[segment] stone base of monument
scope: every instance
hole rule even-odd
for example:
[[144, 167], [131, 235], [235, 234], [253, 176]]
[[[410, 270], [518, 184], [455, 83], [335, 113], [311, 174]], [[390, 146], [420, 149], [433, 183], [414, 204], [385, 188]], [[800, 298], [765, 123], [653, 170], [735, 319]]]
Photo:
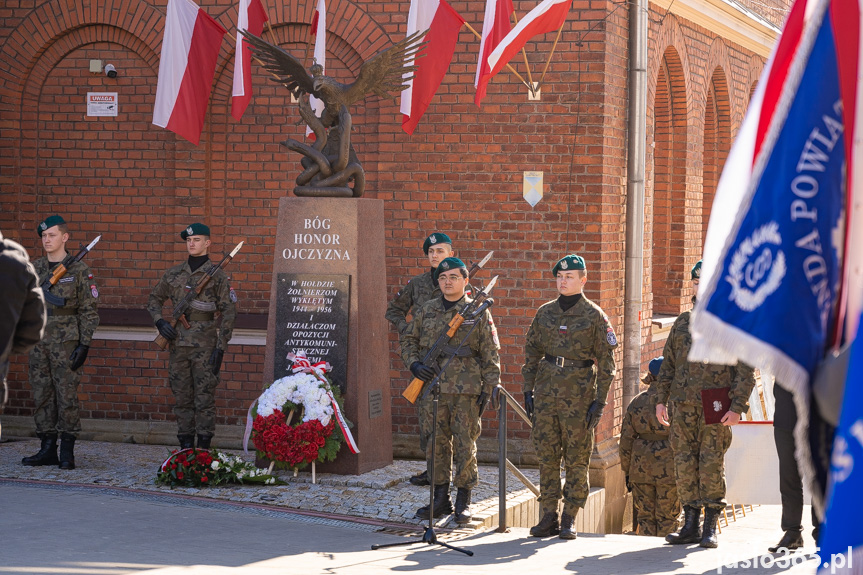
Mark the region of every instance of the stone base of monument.
[[285, 197], [280, 200], [270, 303], [264, 386], [290, 373], [291, 362], [286, 357], [288, 353], [304, 350], [313, 364], [322, 361], [330, 363], [333, 369], [326, 375], [343, 391], [345, 416], [353, 425], [351, 430], [360, 452], [353, 455], [344, 444], [335, 461], [317, 466], [317, 472], [358, 475], [392, 463], [392, 436], [390, 402], [388, 326], [384, 316], [386, 309], [386, 280], [383, 201], [374, 199], [307, 198]]

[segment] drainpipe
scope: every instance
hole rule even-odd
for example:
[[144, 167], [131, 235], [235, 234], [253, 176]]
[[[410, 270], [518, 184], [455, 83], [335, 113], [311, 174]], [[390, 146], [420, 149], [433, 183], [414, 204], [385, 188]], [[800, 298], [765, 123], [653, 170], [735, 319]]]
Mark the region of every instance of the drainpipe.
[[643, 267], [644, 219], [647, 83], [647, 42], [648, 0], [633, 0], [630, 6], [630, 25], [629, 48], [630, 52], [627, 175], [625, 271], [623, 372], [623, 406], [624, 411], [638, 392], [641, 358], [641, 338]]

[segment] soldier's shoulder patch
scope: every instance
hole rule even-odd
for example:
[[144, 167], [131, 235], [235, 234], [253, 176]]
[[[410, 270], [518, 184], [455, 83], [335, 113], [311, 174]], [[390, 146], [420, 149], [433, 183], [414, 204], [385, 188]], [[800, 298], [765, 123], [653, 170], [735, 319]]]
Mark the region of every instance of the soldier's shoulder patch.
[[233, 288], [229, 284], [229, 296], [232, 303], [236, 303], [237, 301], [237, 297], [236, 293]]
[[59, 280], [59, 283], [71, 283], [75, 281], [75, 277], [73, 276], [67, 275], [65, 276]]
[[98, 299], [99, 295], [98, 289], [95, 284], [94, 277], [92, 273], [88, 273], [88, 280], [91, 293], [94, 299]]
[[494, 343], [497, 348], [500, 348], [500, 344], [497, 330], [493, 320], [490, 316], [488, 322], [491, 329], [492, 338]]
[[618, 343], [614, 332], [612, 327], [609, 324], [607, 327], [607, 332], [606, 337], [608, 344], [614, 346]]

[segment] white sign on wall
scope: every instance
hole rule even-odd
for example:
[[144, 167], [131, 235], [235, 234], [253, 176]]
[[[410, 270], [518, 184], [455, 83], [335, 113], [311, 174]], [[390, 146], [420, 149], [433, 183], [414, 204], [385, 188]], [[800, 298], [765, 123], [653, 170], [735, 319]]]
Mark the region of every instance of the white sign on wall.
[[87, 117], [116, 117], [118, 114], [118, 92], [88, 92], [86, 101], [87, 107]]

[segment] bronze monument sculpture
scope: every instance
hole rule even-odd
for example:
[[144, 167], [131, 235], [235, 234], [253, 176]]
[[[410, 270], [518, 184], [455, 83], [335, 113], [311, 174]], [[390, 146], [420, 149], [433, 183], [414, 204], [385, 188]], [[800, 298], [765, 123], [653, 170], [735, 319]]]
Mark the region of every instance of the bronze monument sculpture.
[[[422, 56], [424, 31], [416, 33], [380, 52], [364, 63], [355, 82], [346, 86], [323, 74], [323, 67], [315, 63], [306, 71], [300, 61], [281, 48], [245, 31], [241, 31], [254, 55], [261, 65], [275, 77], [271, 79], [287, 87], [298, 103], [300, 116], [315, 134], [316, 140], [312, 146], [293, 139], [288, 140], [282, 145], [305, 156], [301, 161], [303, 170], [296, 180], [295, 195], [319, 197], [361, 197], [365, 186], [364, 171], [350, 142], [350, 135], [352, 123], [349, 106], [373, 94], [383, 97], [393, 97], [406, 88], [416, 69], [415, 58]], [[325, 104], [321, 118], [316, 117], [309, 101], [303, 94], [313, 95]], [[348, 186], [353, 180], [353, 188]]]

